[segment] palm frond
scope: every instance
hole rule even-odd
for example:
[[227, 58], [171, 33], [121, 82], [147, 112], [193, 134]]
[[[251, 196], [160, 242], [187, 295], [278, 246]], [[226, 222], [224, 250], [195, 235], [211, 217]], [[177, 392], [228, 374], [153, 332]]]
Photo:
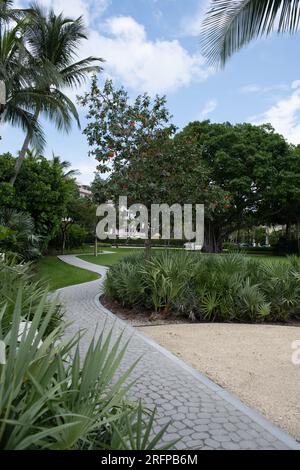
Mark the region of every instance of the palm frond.
[[87, 75], [91, 73], [101, 72], [103, 70], [101, 66], [93, 64], [99, 62], [104, 62], [104, 60], [100, 58], [94, 57], [89, 57], [87, 58], [72, 64], [60, 71], [63, 81], [65, 86], [74, 87], [81, 85], [87, 79]]
[[289, 33], [293, 34], [299, 29], [300, 11], [300, 0], [212, 0], [211, 6], [204, 19], [201, 29], [201, 41], [203, 53], [208, 59], [211, 64], [219, 66], [224, 66], [225, 62], [236, 52], [246, 45], [252, 40], [264, 35], [268, 35], [274, 31], [281, 33]]
[[13, 126], [19, 127], [27, 134], [29, 131], [32, 135], [31, 142], [36, 149], [42, 150], [46, 143], [45, 135], [43, 130], [39, 123], [34, 119], [34, 114], [18, 106], [11, 105], [9, 102], [5, 110], [4, 117], [4, 121], [9, 123]]

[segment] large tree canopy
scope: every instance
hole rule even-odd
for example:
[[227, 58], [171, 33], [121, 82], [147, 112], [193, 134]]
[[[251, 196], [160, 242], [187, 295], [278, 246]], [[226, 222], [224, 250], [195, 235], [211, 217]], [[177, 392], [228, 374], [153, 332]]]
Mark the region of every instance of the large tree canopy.
[[197, 146], [198, 158], [209, 174], [210, 184], [217, 190], [222, 191], [225, 199], [219, 197], [206, 213], [206, 248], [214, 251], [221, 248], [223, 240], [232, 232], [240, 229], [260, 224], [285, 223], [292, 223], [300, 216], [295, 214], [299, 207], [300, 165], [299, 150], [288, 144], [282, 136], [276, 133], [270, 125], [256, 126], [249, 124], [232, 125], [228, 123], [222, 124], [213, 124], [208, 121], [191, 123], [175, 137], [175, 142], [185, 144], [187, 153], [191, 144]]
[[[129, 204], [139, 203], [145, 205], [149, 210], [152, 204], [190, 204], [212, 202], [220, 197], [216, 192], [213, 184], [209, 183], [208, 171], [202, 164], [197, 151], [197, 147], [191, 143], [187, 145], [173, 139], [176, 129], [171, 122], [171, 117], [166, 106], [166, 99], [162, 97], [157, 97], [152, 101], [148, 95], [138, 96], [131, 105], [127, 92], [123, 89], [115, 89], [111, 81], [107, 81], [102, 89], [98, 88], [96, 77], [93, 82], [91, 91], [81, 98], [81, 103], [88, 108], [88, 125], [84, 131], [91, 149], [90, 155], [94, 156], [99, 163], [98, 169], [102, 173], [109, 172], [109, 176], [104, 182], [99, 174], [92, 186], [96, 202], [103, 202], [103, 198], [111, 199], [117, 202], [118, 196], [127, 196]], [[198, 198], [199, 192], [203, 196]], [[151, 227], [149, 222], [149, 233]]]
[[63, 168], [58, 162], [54, 163], [41, 156], [38, 159], [29, 157], [25, 159], [19, 176], [14, 187], [8, 183], [11, 176], [14, 172], [14, 167], [16, 159], [10, 154], [5, 154], [0, 156], [0, 195], [1, 207], [9, 208], [29, 213], [34, 220], [37, 233], [43, 237], [45, 242], [51, 239], [58, 229], [62, 218], [65, 214], [65, 208], [68, 203], [74, 196], [76, 189], [74, 181], [65, 177]]

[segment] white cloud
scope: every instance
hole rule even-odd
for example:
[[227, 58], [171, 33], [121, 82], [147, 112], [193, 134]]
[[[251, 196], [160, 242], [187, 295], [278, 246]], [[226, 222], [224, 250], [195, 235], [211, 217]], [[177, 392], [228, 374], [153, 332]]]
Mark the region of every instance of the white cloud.
[[[40, 0], [40, 4], [46, 7], [53, 7], [56, 13], [63, 11], [66, 16], [77, 17], [83, 15], [87, 25], [89, 25], [89, 40], [83, 42], [78, 51], [79, 58], [92, 55], [103, 58], [107, 61], [104, 65], [106, 74], [115, 80], [119, 80], [124, 86], [133, 89], [138, 92], [147, 92], [151, 94], [172, 92], [183, 86], [188, 86], [192, 83], [203, 81], [212, 73], [212, 69], [205, 64], [205, 60], [200, 53], [191, 53], [182, 46], [178, 40], [149, 39], [143, 25], [137, 22], [132, 16], [114, 16], [101, 23], [97, 22], [97, 30], [95, 20], [101, 16], [113, 0], [76, 0], [61, 2], [61, 0]], [[28, 6], [28, 1], [22, 0], [22, 6]]]
[[281, 99], [269, 109], [260, 115], [249, 118], [250, 121], [255, 124], [271, 123], [275, 130], [285, 136], [289, 142], [296, 144], [300, 144], [300, 124], [299, 120], [300, 104], [300, 79], [293, 82], [291, 87], [292, 91], [288, 97]]
[[[103, 14], [108, 7], [112, 0], [66, 0], [63, 2], [60, 0], [39, 0], [38, 4], [48, 8], [52, 7], [57, 14], [63, 12], [65, 16], [76, 18], [80, 16], [84, 16], [85, 22], [90, 23], [94, 19], [98, 17]], [[23, 6], [30, 2], [24, 0], [21, 2]]]
[[77, 178], [82, 184], [90, 184], [91, 182], [94, 178], [94, 173], [96, 172], [97, 162], [89, 159], [85, 159], [83, 163], [79, 163], [75, 162], [71, 166], [79, 171], [79, 176], [78, 174]]
[[218, 103], [216, 99], [211, 99], [205, 103], [204, 107], [201, 112], [199, 116], [199, 120], [203, 120], [204, 119], [216, 109], [218, 105]]
[[191, 54], [182, 46], [178, 40], [150, 40], [147, 36], [144, 26], [130, 16], [110, 17], [100, 28], [103, 34], [95, 30], [90, 33], [89, 40], [84, 46], [83, 55], [101, 55], [106, 61], [105, 70], [114, 77], [119, 79], [126, 86], [142, 92], [147, 90], [150, 94], [172, 92], [180, 87], [189, 85], [194, 81], [204, 81], [212, 71], [205, 64], [203, 57], [199, 54]]
[[243, 94], [258, 93], [265, 93], [277, 91], [286, 91], [290, 89], [290, 86], [285, 84], [277, 84], [266, 86], [264, 86], [256, 84], [249, 84], [240, 88], [239, 92]]
[[240, 93], [246, 94], [251, 93], [255, 93], [260, 91], [261, 89], [262, 88], [258, 85], [254, 84], [248, 84], [250, 85], [246, 85], [240, 88]]
[[300, 87], [300, 80], [295, 80], [294, 82], [293, 80], [291, 87], [292, 89], [296, 89]]

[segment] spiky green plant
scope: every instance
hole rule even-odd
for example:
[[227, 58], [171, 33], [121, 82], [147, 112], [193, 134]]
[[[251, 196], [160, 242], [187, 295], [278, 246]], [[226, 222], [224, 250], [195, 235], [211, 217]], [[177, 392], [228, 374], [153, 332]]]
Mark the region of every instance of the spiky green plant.
[[[9, 328], [12, 320], [16, 297], [18, 291], [22, 286], [22, 315], [31, 320], [32, 311], [39, 303], [43, 297], [46, 287], [45, 283], [39, 281], [35, 281], [32, 270], [32, 266], [30, 263], [18, 264], [16, 257], [7, 257], [7, 260], [0, 260], [0, 309], [5, 308], [5, 312], [2, 319], [2, 327], [6, 332]], [[55, 310], [49, 322], [47, 333], [51, 331], [61, 322], [62, 312], [60, 305], [56, 302], [49, 300], [44, 304], [44, 309], [44, 317], [51, 305], [55, 304]]]
[[192, 259], [185, 253], [180, 252], [175, 254], [168, 251], [145, 261], [145, 265], [140, 268], [139, 271], [143, 278], [143, 282], [145, 289], [149, 290], [153, 305], [156, 311], [163, 309], [168, 313], [172, 305], [183, 290], [187, 282], [192, 265]]
[[[0, 316], [0, 448], [4, 450], [44, 449], [57, 450], [88, 449], [134, 449], [139, 448], [152, 449], [158, 446], [166, 427], [155, 436], [153, 432], [154, 415], [148, 417], [141, 405], [129, 404], [126, 395], [135, 381], [130, 379], [130, 375], [138, 360], [125, 371], [115, 376], [128, 346], [120, 336], [112, 345], [112, 331], [103, 331], [99, 338], [92, 341], [84, 358], [80, 354], [80, 335], [70, 339], [61, 340], [64, 331], [61, 323], [51, 333], [46, 334], [54, 309], [53, 305], [44, 316], [47, 291], [36, 307], [32, 309], [30, 323], [22, 314], [22, 289], [20, 288], [16, 297], [13, 316], [9, 329], [3, 328], [2, 322], [5, 315], [5, 306], [1, 309]], [[26, 326], [20, 337], [20, 325], [25, 322]]]
[[107, 279], [105, 293], [129, 306], [133, 306], [136, 299], [132, 299], [124, 287], [132, 281], [133, 292], [138, 292], [138, 305], [147, 308], [186, 316], [193, 320], [206, 321], [237, 321], [241, 322], [286, 321], [300, 316], [300, 260], [296, 257], [272, 261], [250, 258], [238, 253], [210, 256], [212, 255], [187, 254], [183, 252], [162, 252], [153, 254], [150, 259], [137, 255], [127, 258], [114, 266], [111, 270]]

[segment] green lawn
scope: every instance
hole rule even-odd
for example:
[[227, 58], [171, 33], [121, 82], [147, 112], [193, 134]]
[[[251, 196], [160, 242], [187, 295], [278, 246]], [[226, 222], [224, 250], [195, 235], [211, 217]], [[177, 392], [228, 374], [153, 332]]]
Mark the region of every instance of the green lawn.
[[[135, 253], [145, 250], [142, 246], [141, 248], [106, 248], [107, 251], [112, 251], [114, 254], [99, 254], [96, 258], [93, 254], [89, 254], [78, 256], [81, 259], [88, 262], [109, 267], [115, 264], [123, 258], [133, 253]], [[262, 261], [273, 261], [275, 260], [279, 262], [285, 262], [286, 258], [284, 257], [268, 255], [244, 255], [251, 258], [258, 258]], [[162, 248], [153, 248], [154, 251], [164, 249]], [[217, 255], [211, 254], [209, 256], [215, 256]]]
[[55, 256], [48, 256], [42, 258], [37, 264], [37, 269], [36, 278], [47, 281], [51, 290], [54, 290], [72, 285], [80, 284], [85, 282], [89, 282], [95, 280], [100, 277], [95, 273], [69, 265], [61, 261]]
[[[37, 264], [37, 269], [36, 278], [46, 280], [49, 284], [50, 290], [54, 290], [65, 287], [95, 280], [100, 277], [95, 273], [69, 265], [61, 261], [55, 256], [48, 256], [42, 258]], [[142, 248], [107, 248], [104, 249], [114, 252], [111, 254], [100, 254], [96, 257], [91, 254], [91, 248], [89, 254], [79, 256], [80, 259], [92, 263], [109, 267], [116, 263], [126, 256], [145, 250]], [[280, 262], [284, 262], [286, 258], [282, 257], [271, 256], [252, 256], [264, 260], [276, 260]], [[155, 248], [157, 251], [159, 248]]]
[[144, 250], [144, 248], [107, 248], [104, 250], [113, 252], [113, 254], [99, 254], [96, 258], [93, 254], [78, 256], [82, 260], [92, 263], [105, 266], [110, 266], [116, 263], [123, 258], [133, 253], [136, 253]]

